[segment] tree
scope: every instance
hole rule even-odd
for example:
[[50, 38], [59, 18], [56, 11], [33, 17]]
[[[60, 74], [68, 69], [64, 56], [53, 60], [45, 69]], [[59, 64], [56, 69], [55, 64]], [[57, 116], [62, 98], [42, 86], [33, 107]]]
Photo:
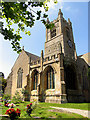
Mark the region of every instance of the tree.
[[0, 92], [1, 90], [3, 94], [4, 92], [4, 88], [5, 90], [6, 84], [7, 84], [6, 79], [5, 79], [2, 77], [0, 77]]
[[[1, 33], [4, 37], [5, 40], [9, 40], [11, 42], [13, 50], [16, 51], [18, 52], [16, 53], [20, 53], [21, 51], [20, 43], [19, 43], [22, 37], [21, 38], [20, 32], [24, 32], [26, 34], [31, 35], [30, 31], [26, 31], [28, 30], [25, 28], [30, 27], [30, 28], [35, 25], [34, 24], [35, 20], [41, 20], [42, 23], [48, 28], [52, 29], [54, 26], [54, 24], [52, 23], [46, 22], [46, 19], [48, 16], [46, 13], [48, 11], [49, 7], [47, 6], [47, 2], [51, 0], [41, 0], [41, 3], [40, 0], [38, 1], [40, 2], [26, 2], [28, 3], [24, 2], [2, 2], [2, 17], [0, 14], [0, 16], [3, 20], [4, 18], [7, 24], [7, 26], [5, 29], [2, 24], [2, 21], [0, 25], [2, 30]], [[44, 7], [45, 11], [45, 14], [44, 12], [43, 14], [41, 10], [34, 11], [35, 7]], [[17, 30], [14, 29], [12, 25], [15, 24], [17, 26]], [[54, 0], [54, 3], [57, 3], [57, 0]], [[36, 15], [36, 19], [35, 17]]]

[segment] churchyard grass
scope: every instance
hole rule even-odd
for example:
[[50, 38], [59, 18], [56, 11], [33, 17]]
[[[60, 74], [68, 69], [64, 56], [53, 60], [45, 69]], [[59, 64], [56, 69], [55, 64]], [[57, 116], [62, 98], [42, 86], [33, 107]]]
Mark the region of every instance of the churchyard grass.
[[71, 108], [85, 110], [90, 110], [90, 103], [65, 103], [61, 104], [53, 103], [41, 103], [42, 105], [45, 104], [47, 106], [62, 107], [65, 108]]
[[[31, 115], [31, 117], [39, 117], [45, 119], [49, 118], [49, 117], [53, 118], [57, 118], [61, 120], [61, 118], [77, 118], [81, 119], [84, 118], [84, 117], [78, 114], [70, 113], [63, 112], [59, 112], [51, 111], [54, 109], [49, 106], [61, 107], [72, 108], [83, 109], [88, 110], [88, 103], [67, 103], [63, 104], [49, 103], [38, 103], [37, 106], [33, 111]], [[21, 112], [20, 118], [30, 118], [26, 112], [27, 107], [26, 109], [27, 104], [31, 103], [27, 101], [25, 101], [25, 102], [17, 104], [18, 106], [15, 107], [15, 109], [18, 108], [22, 111]], [[6, 111], [8, 108], [9, 107], [2, 106], [2, 114], [4, 115]], [[87, 120], [87, 118], [84, 119]], [[1, 110], [1, 105], [0, 108]], [[3, 104], [4, 106], [4, 103]], [[90, 106], [90, 103], [89, 104]]]

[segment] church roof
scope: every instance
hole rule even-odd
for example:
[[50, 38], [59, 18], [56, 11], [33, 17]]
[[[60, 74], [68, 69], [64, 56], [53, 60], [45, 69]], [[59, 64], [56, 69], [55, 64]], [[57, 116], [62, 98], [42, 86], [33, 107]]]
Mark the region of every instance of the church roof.
[[79, 56], [79, 57], [84, 59], [89, 66], [90, 66], [90, 52], [87, 53]]
[[37, 61], [36, 60], [40, 59], [40, 57], [36, 55], [30, 53], [26, 51], [24, 52], [29, 56], [27, 57], [31, 57], [31, 60]]

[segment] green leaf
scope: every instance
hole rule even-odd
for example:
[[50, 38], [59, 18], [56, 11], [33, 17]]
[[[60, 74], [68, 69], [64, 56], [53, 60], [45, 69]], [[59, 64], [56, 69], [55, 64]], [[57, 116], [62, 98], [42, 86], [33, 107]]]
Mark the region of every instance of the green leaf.
[[43, 17], [46, 18], [49, 16], [45, 14], [44, 15], [43, 13]]

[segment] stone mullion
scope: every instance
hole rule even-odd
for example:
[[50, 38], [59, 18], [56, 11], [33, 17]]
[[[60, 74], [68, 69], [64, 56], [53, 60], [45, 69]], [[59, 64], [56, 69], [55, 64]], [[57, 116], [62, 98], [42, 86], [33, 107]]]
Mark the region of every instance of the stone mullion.
[[51, 69], [51, 89], [53, 89], [53, 74]]
[[19, 72], [18, 74], [18, 89], [19, 87]]
[[21, 89], [22, 87], [22, 82], [23, 72], [21, 72]]
[[53, 90], [55, 87], [55, 80], [54, 75], [54, 71], [52, 72], [53, 84]]
[[35, 76], [35, 91], [36, 89], [36, 74]]
[[50, 71], [48, 74], [48, 89], [50, 89]]
[[20, 89], [21, 87], [21, 78], [22, 80], [21, 75], [21, 71], [20, 74]]

